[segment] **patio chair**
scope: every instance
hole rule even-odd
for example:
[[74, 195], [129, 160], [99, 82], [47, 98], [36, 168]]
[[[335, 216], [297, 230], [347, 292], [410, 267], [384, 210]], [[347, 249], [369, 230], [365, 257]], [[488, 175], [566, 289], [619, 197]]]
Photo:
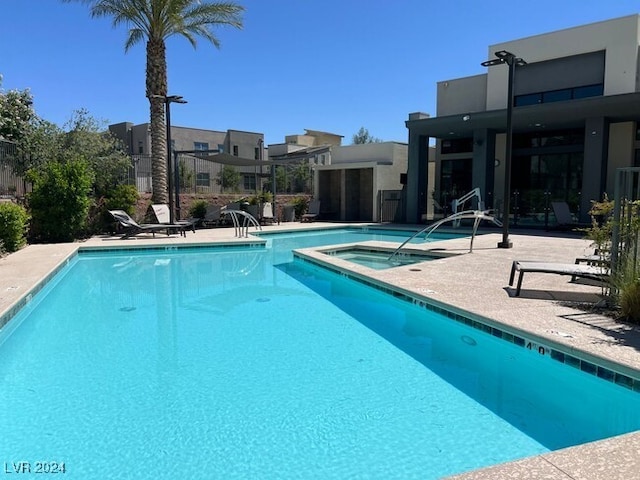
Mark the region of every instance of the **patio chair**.
[[155, 239], [155, 232], [160, 231], [165, 231], [168, 236], [172, 230], [177, 231], [180, 235], [185, 236], [185, 226], [176, 224], [139, 224], [133, 220], [124, 210], [109, 210], [109, 212], [116, 221], [125, 228], [125, 234], [120, 238], [124, 239], [143, 233], [151, 233]]
[[207, 205], [206, 210], [205, 216], [203, 219], [203, 223], [205, 227], [214, 226], [219, 224], [221, 220], [221, 206], [217, 205]]
[[261, 219], [262, 223], [274, 223], [275, 219], [273, 211], [273, 207], [271, 202], [265, 202], [263, 205], [262, 214]]
[[320, 210], [320, 200], [313, 200], [309, 202], [309, 207], [307, 213], [302, 215], [301, 220], [303, 222], [307, 221], [310, 222], [315, 220], [319, 216]]
[[515, 273], [519, 272], [518, 280], [516, 288], [515, 296], [519, 296], [520, 294], [524, 273], [529, 272], [542, 273], [546, 273], [569, 276], [573, 279], [577, 277], [600, 281], [607, 281], [609, 278], [609, 272], [608, 268], [600, 266], [580, 264], [576, 264], [552, 263], [536, 261], [522, 261], [514, 260], [512, 266], [509, 281], [509, 286], [513, 286]]
[[574, 220], [568, 204], [562, 201], [563, 202], [550, 202], [557, 222], [558, 227], [563, 227], [576, 226], [578, 223]]
[[[165, 204], [152, 204], [151, 207], [150, 212], [152, 212], [158, 224], [170, 224], [170, 213], [169, 206]], [[195, 228], [196, 224], [200, 220], [196, 218], [188, 218], [190, 219], [178, 220], [173, 222], [174, 225], [184, 225], [184, 230], [189, 229], [195, 233]]]

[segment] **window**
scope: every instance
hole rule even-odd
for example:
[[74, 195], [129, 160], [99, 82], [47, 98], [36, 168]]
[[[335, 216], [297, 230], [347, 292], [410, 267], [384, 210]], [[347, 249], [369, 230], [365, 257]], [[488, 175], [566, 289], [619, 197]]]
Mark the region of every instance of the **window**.
[[542, 103], [547, 103], [559, 101], [564, 101], [572, 99], [572, 89], [565, 89], [563, 90], [559, 90], [548, 92], [542, 93]]
[[254, 175], [244, 175], [243, 178], [243, 184], [244, 190], [249, 191], [255, 191], [256, 189], [256, 176]]
[[602, 96], [604, 92], [604, 84], [596, 84], [598, 85], [593, 85], [574, 88], [573, 91], [573, 97], [574, 99], [591, 97], [596, 96]]
[[207, 187], [211, 186], [210, 185], [210, 174], [207, 172], [201, 172], [196, 174], [196, 186]]
[[442, 160], [441, 165], [441, 192], [443, 196], [443, 200], [446, 204], [451, 200], [460, 196], [472, 189], [472, 180], [471, 176], [472, 168], [472, 159], [468, 159], [446, 160]]
[[144, 142], [140, 141], [138, 143], [138, 152], [139, 154], [143, 154], [143, 143]]
[[175, 151], [175, 140], [173, 139], [171, 139], [171, 151]]
[[441, 153], [444, 154], [473, 152], [473, 138], [463, 138], [461, 139], [452, 139], [442, 140], [441, 145]]
[[238, 156], [239, 155], [238, 150], [238, 145], [234, 145], [233, 148], [233, 154], [234, 156]]
[[201, 151], [205, 151], [209, 150], [209, 144], [205, 142], [194, 142], [194, 150]]
[[217, 149], [218, 147], [218, 152], [220, 153], [224, 153], [225, 151], [224, 145], [222, 144], [218, 144]]
[[538, 93], [534, 93], [536, 94], [521, 95], [514, 97], [514, 106], [536, 105], [537, 104], [542, 103], [542, 94]]
[[604, 84], [595, 84], [584, 86], [556, 90], [519, 95], [514, 98], [514, 107], [532, 105], [543, 103], [547, 103], [598, 96], [602, 96], [604, 91]]
[[259, 147], [255, 147], [254, 152], [254, 159], [259, 160], [260, 160], [260, 149]]

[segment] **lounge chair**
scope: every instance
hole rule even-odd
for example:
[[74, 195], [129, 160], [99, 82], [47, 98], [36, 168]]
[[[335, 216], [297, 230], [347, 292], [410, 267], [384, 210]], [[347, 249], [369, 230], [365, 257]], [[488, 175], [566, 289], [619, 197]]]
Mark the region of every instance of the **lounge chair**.
[[155, 232], [161, 231], [165, 231], [168, 236], [172, 230], [178, 231], [180, 235], [185, 236], [185, 225], [171, 224], [139, 224], [133, 220], [124, 210], [109, 210], [109, 212], [116, 221], [125, 228], [125, 232], [122, 238], [124, 239], [143, 233], [151, 233], [155, 239]]
[[509, 286], [513, 286], [515, 273], [519, 271], [518, 283], [517, 283], [515, 296], [519, 296], [520, 294], [524, 273], [528, 272], [543, 273], [571, 276], [573, 279], [577, 277], [600, 281], [606, 281], [609, 277], [609, 269], [600, 266], [576, 264], [553, 263], [534, 261], [519, 261], [515, 260], [512, 265], [509, 281]]
[[577, 224], [573, 217], [568, 204], [562, 201], [563, 202], [550, 202], [557, 222], [558, 227], [563, 227], [576, 226]]
[[[152, 204], [150, 211], [153, 213], [158, 224], [171, 224], [170, 217], [170, 213], [169, 206], [165, 204]], [[183, 233], [187, 229], [192, 230], [195, 234], [195, 229], [196, 223], [200, 220], [195, 218], [189, 218], [191, 219], [179, 220], [173, 222], [174, 225], [184, 225]]]
[[271, 202], [265, 202], [263, 205], [261, 220], [262, 223], [274, 223], [275, 219], [273, 211], [273, 207]]
[[307, 213], [302, 215], [301, 220], [303, 222], [308, 221], [310, 222], [315, 220], [319, 216], [320, 210], [320, 200], [313, 200], [309, 203], [309, 207]]
[[202, 221], [205, 227], [214, 226], [219, 224], [221, 220], [221, 206], [217, 205], [207, 205], [206, 210], [205, 216]]

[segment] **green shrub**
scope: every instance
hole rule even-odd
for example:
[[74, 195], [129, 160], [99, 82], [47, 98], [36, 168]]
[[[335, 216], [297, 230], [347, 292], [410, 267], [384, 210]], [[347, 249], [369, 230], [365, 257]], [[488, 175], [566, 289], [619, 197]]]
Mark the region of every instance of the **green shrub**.
[[25, 209], [21, 206], [17, 204], [8, 202], [4, 202], [0, 204], [0, 251], [4, 250], [8, 252], [13, 252], [23, 247], [26, 243], [26, 230], [29, 217]]
[[206, 215], [207, 209], [207, 202], [204, 200], [198, 200], [193, 202], [189, 209], [189, 215], [194, 218], [204, 219]]
[[296, 218], [301, 218], [308, 210], [309, 202], [306, 197], [296, 197], [291, 202], [294, 206], [295, 210], [295, 214]]
[[135, 210], [135, 206], [139, 198], [138, 191], [134, 185], [119, 185], [109, 191], [105, 198], [104, 204], [106, 210], [125, 210], [129, 215], [134, 216]]
[[622, 316], [626, 319], [635, 323], [640, 323], [640, 279], [637, 278], [632, 281], [624, 284], [619, 291], [619, 303]]
[[88, 213], [91, 202], [89, 195], [93, 180], [93, 174], [87, 163], [81, 160], [73, 160], [62, 162], [50, 161], [28, 172], [28, 180], [33, 184], [33, 189], [28, 198], [32, 219], [32, 227], [31, 234], [35, 240], [45, 242], [68, 242], [81, 237], [86, 231]]

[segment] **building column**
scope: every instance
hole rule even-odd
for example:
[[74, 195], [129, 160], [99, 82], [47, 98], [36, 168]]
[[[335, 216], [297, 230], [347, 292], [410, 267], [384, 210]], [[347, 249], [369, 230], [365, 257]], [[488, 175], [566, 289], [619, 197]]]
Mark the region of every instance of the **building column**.
[[601, 194], [605, 189], [608, 158], [609, 130], [609, 119], [602, 117], [590, 118], [585, 120], [585, 133], [583, 167], [583, 173], [580, 206], [580, 222], [590, 222], [589, 211], [591, 207], [591, 201], [601, 201]]
[[486, 209], [493, 208], [495, 168], [495, 131], [487, 129], [474, 130], [473, 145], [472, 168], [472, 188], [479, 187]]
[[406, 223], [421, 223], [423, 214], [426, 214], [427, 210], [428, 188], [427, 190], [428, 172], [428, 153], [429, 137], [412, 132], [410, 128], [409, 133], [407, 177], [405, 201]]

